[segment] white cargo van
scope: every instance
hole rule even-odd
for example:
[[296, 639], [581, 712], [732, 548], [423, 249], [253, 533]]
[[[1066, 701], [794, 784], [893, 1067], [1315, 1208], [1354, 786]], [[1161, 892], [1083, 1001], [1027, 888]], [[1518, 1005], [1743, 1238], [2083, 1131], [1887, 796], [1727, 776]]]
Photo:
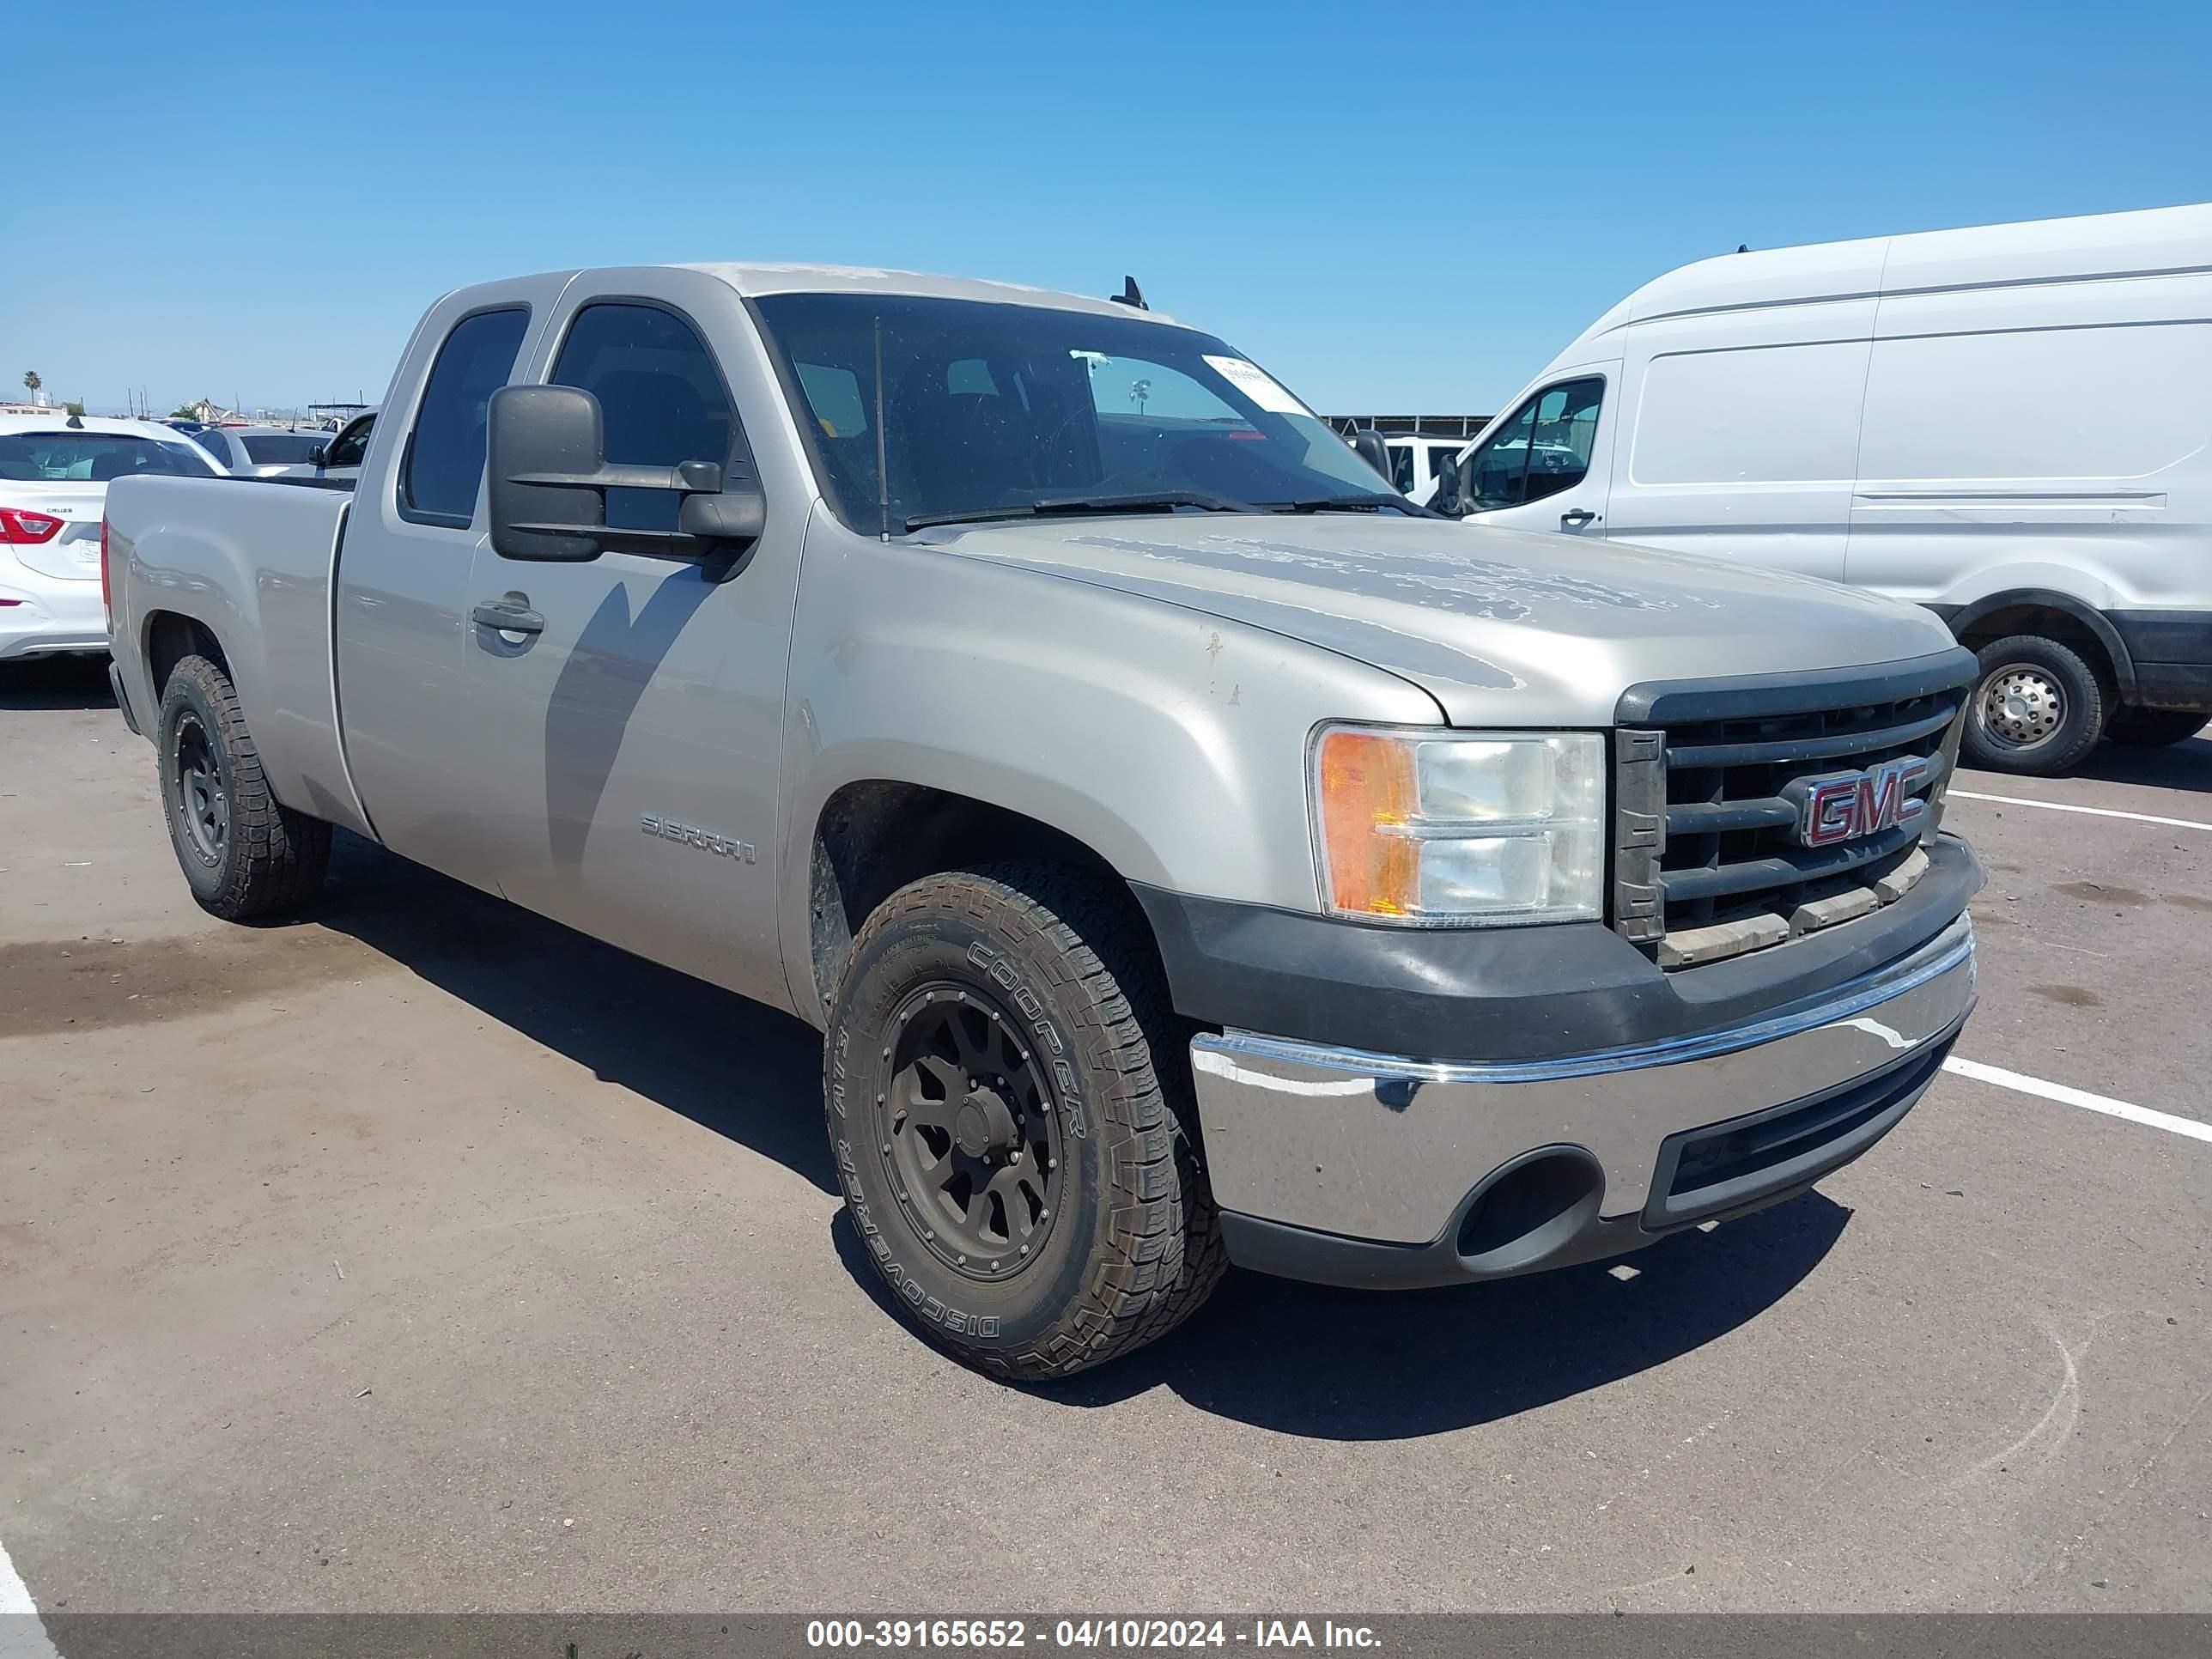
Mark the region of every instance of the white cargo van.
[[2139, 744], [2172, 744], [2199, 730], [2212, 708], [2212, 204], [1928, 233], [1725, 256], [1685, 266], [1644, 286], [1603, 315], [1492, 421], [1440, 485], [1436, 504], [1475, 522], [1599, 535], [1845, 581], [1926, 604], [1978, 653], [1983, 671], [1963, 744], [1971, 763], [2045, 775], [2075, 765], [2102, 735]]

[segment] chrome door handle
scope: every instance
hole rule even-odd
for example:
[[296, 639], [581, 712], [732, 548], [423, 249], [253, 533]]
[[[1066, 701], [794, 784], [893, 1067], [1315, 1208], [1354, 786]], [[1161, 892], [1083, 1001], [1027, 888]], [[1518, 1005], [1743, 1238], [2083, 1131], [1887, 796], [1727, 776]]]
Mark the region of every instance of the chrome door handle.
[[471, 612], [471, 620], [479, 626], [504, 633], [531, 634], [543, 633], [545, 624], [544, 618], [538, 613], [525, 605], [505, 602], [485, 602], [476, 605]]
[[1559, 523], [1562, 528], [1578, 528], [1598, 520], [1600, 515], [1590, 510], [1576, 507], [1560, 514]]

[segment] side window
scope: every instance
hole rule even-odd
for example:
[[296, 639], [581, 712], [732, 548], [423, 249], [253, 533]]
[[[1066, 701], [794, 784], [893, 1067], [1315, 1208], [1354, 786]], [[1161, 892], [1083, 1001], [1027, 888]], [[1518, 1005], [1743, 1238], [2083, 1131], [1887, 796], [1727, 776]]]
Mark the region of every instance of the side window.
[[1386, 452], [1391, 462], [1393, 486], [1402, 494], [1413, 490], [1415, 482], [1415, 447], [1410, 445], [1386, 445]]
[[1603, 380], [1593, 378], [1561, 383], [1538, 392], [1471, 456], [1472, 491], [1468, 511], [1489, 511], [1544, 499], [1579, 483], [1587, 473], [1604, 390]]
[[458, 323], [444, 342], [433, 365], [401, 466], [398, 498], [401, 516], [414, 520], [465, 529], [472, 519], [485, 467], [488, 403], [493, 392], [507, 383], [527, 325], [527, 310], [514, 308], [476, 313]]
[[991, 374], [988, 363], [977, 357], [952, 362], [946, 366], [946, 389], [949, 394], [969, 393], [989, 396], [997, 396], [998, 387]]
[[[669, 466], [696, 460], [729, 465], [739, 432], [718, 365], [690, 323], [659, 307], [626, 301], [589, 304], [577, 313], [550, 380], [592, 392], [602, 407], [605, 458], [609, 463]], [[653, 531], [676, 530], [680, 498], [670, 490], [613, 489], [606, 491], [606, 522], [611, 528]]]
[[358, 467], [362, 463], [373, 424], [373, 421], [361, 421], [349, 426], [331, 441], [325, 464], [327, 468]]
[[1102, 416], [1128, 416], [1156, 421], [1219, 423], [1240, 428], [1249, 425], [1233, 407], [1200, 382], [1169, 365], [1133, 359], [1115, 359], [1095, 354], [1086, 359], [1094, 410]]

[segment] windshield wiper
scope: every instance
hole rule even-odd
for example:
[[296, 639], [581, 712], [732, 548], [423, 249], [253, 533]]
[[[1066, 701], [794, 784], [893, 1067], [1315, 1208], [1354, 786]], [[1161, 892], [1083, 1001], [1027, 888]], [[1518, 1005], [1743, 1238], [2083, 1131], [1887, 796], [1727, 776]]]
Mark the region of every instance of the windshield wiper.
[[1271, 511], [1285, 514], [1395, 510], [1414, 517], [1443, 518], [1447, 516], [1400, 495], [1376, 492], [1348, 495], [1261, 502], [1256, 505]]
[[1156, 513], [1183, 507], [1216, 512], [1247, 513], [1257, 510], [1253, 504], [1200, 491], [1162, 491], [1117, 495], [1049, 497], [1030, 502], [938, 514], [912, 515], [903, 520], [908, 532], [933, 526], [973, 522], [1001, 521], [1024, 518], [1131, 513]]

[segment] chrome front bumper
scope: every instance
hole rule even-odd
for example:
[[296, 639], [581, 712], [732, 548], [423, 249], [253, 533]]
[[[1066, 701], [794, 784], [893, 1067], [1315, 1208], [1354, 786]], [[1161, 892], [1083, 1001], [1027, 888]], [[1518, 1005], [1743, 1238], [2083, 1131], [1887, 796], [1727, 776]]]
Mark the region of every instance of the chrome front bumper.
[[[1588, 1155], [1602, 1176], [1594, 1212], [1607, 1219], [1638, 1217], [1646, 1231], [1679, 1223], [1654, 1175], [1682, 1154], [1673, 1137], [1836, 1092], [1939, 1053], [1972, 1009], [1976, 991], [1972, 922], [1964, 915], [1917, 951], [1810, 1001], [1752, 1022], [1666, 1042], [1522, 1064], [1447, 1064], [1318, 1046], [1237, 1030], [1196, 1037], [1191, 1054], [1212, 1192], [1226, 1218], [1391, 1246], [1438, 1246], [1486, 1176], [1539, 1148], [1569, 1148]], [[1832, 1168], [1880, 1137], [1926, 1085], [1921, 1079], [1866, 1139], [1822, 1164], [1808, 1155], [1796, 1168]]]

